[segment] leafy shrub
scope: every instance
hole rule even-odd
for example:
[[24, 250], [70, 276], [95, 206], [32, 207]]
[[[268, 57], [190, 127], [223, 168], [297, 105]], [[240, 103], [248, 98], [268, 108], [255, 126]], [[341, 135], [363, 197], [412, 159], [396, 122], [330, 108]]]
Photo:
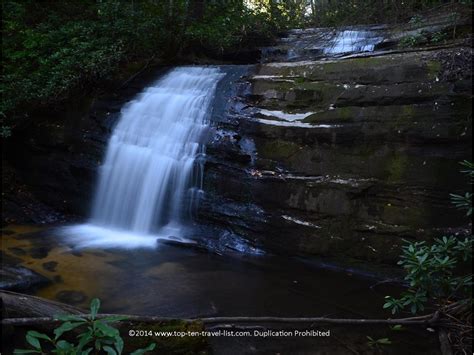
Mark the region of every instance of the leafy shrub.
[[434, 44], [442, 43], [442, 42], [446, 41], [448, 37], [446, 33], [441, 31], [439, 31], [432, 34], [430, 42]]
[[[467, 192], [463, 195], [454, 194], [450, 194], [454, 205], [458, 208], [462, 210], [466, 210], [467, 217], [471, 217], [473, 212], [472, 202], [473, 192]], [[471, 185], [474, 180], [474, 162], [465, 161], [461, 163], [466, 169], [461, 171], [463, 173], [467, 175], [471, 180]]]
[[263, 12], [251, 11], [241, 2], [205, 2], [203, 16], [194, 16], [193, 6], [199, 3], [185, 0], [163, 1], [148, 0], [138, 1], [113, 0], [87, 1], [66, 0], [43, 3], [32, 0], [4, 0], [2, 4], [2, 63], [0, 115], [3, 137], [8, 136], [14, 127], [28, 119], [30, 113], [42, 107], [53, 107], [72, 97], [88, 92], [92, 88], [113, 78], [127, 64], [154, 59], [164, 63], [174, 61], [183, 48], [196, 41], [211, 49], [224, 49], [239, 43], [245, 38], [256, 33], [261, 36], [272, 36], [272, 18]]
[[375, 339], [369, 336], [367, 336], [368, 341], [367, 344], [370, 348], [380, 350], [382, 350], [383, 346], [391, 345], [393, 343], [392, 342], [389, 338], [385, 338]]
[[386, 298], [385, 308], [391, 309], [393, 314], [401, 311], [408, 307], [413, 314], [423, 311], [428, 300], [449, 300], [459, 295], [468, 296], [472, 286], [472, 274], [465, 276], [454, 276], [455, 272], [459, 265], [468, 262], [472, 260], [472, 238], [466, 238], [461, 240], [453, 236], [436, 239], [432, 245], [428, 245], [424, 242], [407, 243], [403, 248], [403, 252], [399, 263], [407, 272], [405, 279], [409, 284], [409, 290], [398, 299], [388, 296]]
[[399, 45], [403, 48], [410, 48], [415, 47], [424, 43], [428, 42], [428, 40], [425, 34], [423, 32], [422, 34], [410, 36], [403, 37], [400, 41]]
[[[405, 270], [407, 274], [405, 278], [409, 286], [407, 291], [402, 294], [400, 299], [387, 295], [384, 309], [390, 309], [394, 315], [408, 307], [413, 314], [424, 310], [427, 302], [446, 303], [455, 299], [471, 302], [473, 281], [471, 272], [463, 273], [462, 270], [471, 269], [473, 236], [462, 238], [454, 236], [446, 236], [436, 240], [431, 244], [424, 242], [412, 242], [406, 241], [406, 245], [402, 249], [402, 254], [399, 263]], [[468, 216], [472, 215], [472, 193], [468, 193], [464, 196], [458, 195], [452, 195], [453, 201], [456, 206], [467, 211]], [[465, 161], [461, 164], [468, 169], [461, 171], [470, 177], [472, 183], [474, 176], [474, 166], [472, 162]]]
[[[26, 341], [33, 349], [15, 349], [13, 354], [46, 354], [42, 342], [47, 344], [46, 347], [52, 347], [51, 353], [62, 355], [87, 355], [94, 351], [102, 351], [110, 355], [118, 355], [122, 354], [124, 343], [118, 330], [110, 325], [110, 324], [127, 318], [120, 316], [112, 316], [100, 319], [96, 319], [100, 305], [100, 299], [93, 299], [90, 308], [90, 317], [85, 318], [74, 315], [57, 316], [57, 320], [62, 321], [62, 324], [54, 330], [54, 337], [32, 330], [27, 332], [26, 337]], [[84, 331], [77, 336], [78, 342], [75, 344], [61, 338], [62, 335], [75, 329], [83, 327]], [[147, 348], [135, 350], [131, 355], [140, 355], [153, 350], [156, 344], [152, 343]]]
[[417, 25], [423, 23], [423, 17], [419, 15], [416, 15], [412, 17], [411, 18], [409, 21], [410, 24]]

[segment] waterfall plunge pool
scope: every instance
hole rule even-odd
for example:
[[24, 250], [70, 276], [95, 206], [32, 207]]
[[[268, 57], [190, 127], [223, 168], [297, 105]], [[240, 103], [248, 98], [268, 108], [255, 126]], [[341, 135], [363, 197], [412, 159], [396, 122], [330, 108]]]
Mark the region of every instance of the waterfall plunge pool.
[[150, 248], [140, 248], [128, 250], [121, 248], [95, 248], [79, 249], [52, 229], [42, 229], [35, 227], [9, 226], [2, 230], [2, 255], [4, 263], [26, 267], [48, 278], [51, 282], [43, 287], [27, 290], [32, 294], [86, 308], [92, 298], [98, 297], [102, 300], [103, 312], [175, 317], [222, 316], [321, 316], [365, 318], [388, 316], [382, 308], [385, 295], [396, 293], [396, 288], [387, 284], [374, 287], [376, 280], [320, 267], [320, 264], [307, 260], [273, 255], [249, 256], [239, 254], [223, 256], [201, 250], [163, 244]]

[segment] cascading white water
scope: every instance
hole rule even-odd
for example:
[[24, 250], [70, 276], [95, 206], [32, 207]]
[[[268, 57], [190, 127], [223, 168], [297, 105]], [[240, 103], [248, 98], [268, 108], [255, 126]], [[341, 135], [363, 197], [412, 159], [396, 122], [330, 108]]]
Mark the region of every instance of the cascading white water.
[[344, 30], [337, 33], [334, 39], [332, 40], [330, 45], [324, 49], [324, 54], [341, 54], [355, 52], [369, 52], [374, 51], [376, 45], [383, 41], [383, 37], [381, 37], [374, 32], [370, 31], [358, 30]]
[[106, 246], [121, 247], [154, 246], [157, 238], [182, 237], [183, 230], [193, 210], [202, 186], [202, 163], [197, 162], [204, 152], [204, 137], [209, 127], [209, 115], [217, 84], [223, 75], [218, 68], [206, 67], [182, 67], [173, 70], [162, 79], [144, 91], [140, 96], [125, 107], [109, 141], [104, 164], [100, 169], [99, 180], [90, 223], [83, 225], [69, 227], [66, 232], [73, 237], [80, 246]]

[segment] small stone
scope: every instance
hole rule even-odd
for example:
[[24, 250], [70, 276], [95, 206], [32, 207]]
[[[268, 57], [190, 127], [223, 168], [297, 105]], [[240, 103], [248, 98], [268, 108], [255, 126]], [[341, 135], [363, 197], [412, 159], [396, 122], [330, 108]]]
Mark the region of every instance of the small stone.
[[47, 257], [49, 253], [49, 252], [48, 248], [44, 247], [34, 247], [30, 249], [29, 252], [32, 258], [37, 259], [43, 259]]
[[42, 264], [43, 268], [48, 271], [53, 272], [57, 271], [56, 270], [56, 266], [58, 265], [58, 263], [54, 261], [50, 261]]
[[87, 296], [83, 293], [79, 291], [69, 290], [65, 290], [57, 293], [55, 297], [58, 301], [68, 304], [73, 305], [77, 305], [82, 303], [87, 300]]

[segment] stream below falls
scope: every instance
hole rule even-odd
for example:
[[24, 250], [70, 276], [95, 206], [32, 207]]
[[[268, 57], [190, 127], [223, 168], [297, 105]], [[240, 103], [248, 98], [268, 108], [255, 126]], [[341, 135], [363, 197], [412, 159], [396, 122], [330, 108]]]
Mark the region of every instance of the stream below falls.
[[393, 286], [376, 285], [377, 280], [329, 269], [308, 260], [278, 256], [217, 255], [205, 251], [162, 244], [153, 249], [77, 249], [52, 230], [21, 226], [11, 226], [2, 231], [2, 253], [4, 261], [13, 261], [51, 279], [51, 283], [30, 291], [36, 295], [87, 308], [92, 297], [99, 297], [102, 301], [104, 312], [181, 317], [248, 315], [246, 316], [290, 316], [381, 317], [386, 315], [382, 308], [384, 295], [394, 292]]

